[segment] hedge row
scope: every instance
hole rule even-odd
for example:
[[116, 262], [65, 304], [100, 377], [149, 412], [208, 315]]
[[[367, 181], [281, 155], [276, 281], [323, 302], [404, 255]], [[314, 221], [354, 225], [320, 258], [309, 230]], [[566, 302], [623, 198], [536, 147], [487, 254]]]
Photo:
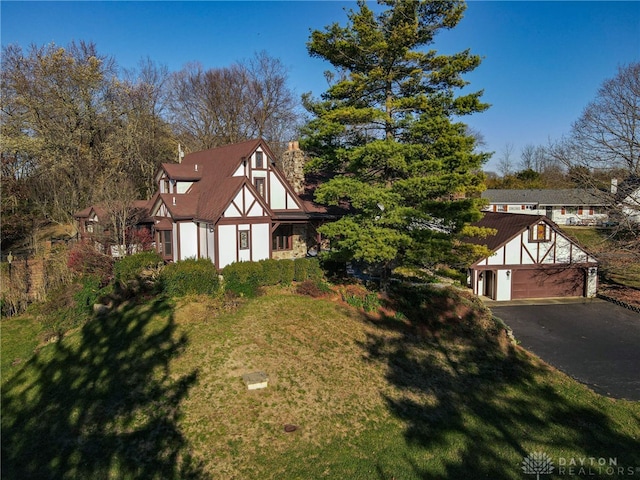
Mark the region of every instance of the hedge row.
[[[225, 290], [241, 296], [252, 297], [256, 295], [260, 287], [275, 285], [288, 285], [293, 282], [316, 281], [323, 278], [323, 272], [317, 258], [300, 258], [293, 260], [281, 260], [269, 259], [256, 262], [239, 262], [228, 265], [222, 270]], [[206, 259], [188, 259], [165, 265], [159, 276], [159, 287], [171, 296], [177, 297], [192, 294], [217, 295], [220, 291], [219, 275], [213, 263]], [[122, 287], [132, 286], [144, 273], [157, 267], [162, 260], [156, 252], [143, 252], [120, 259], [114, 266], [114, 276], [118, 284]]]
[[151, 250], [142, 252], [132, 255], [126, 256], [116, 262], [113, 267], [115, 280], [124, 286], [126, 286], [140, 279], [145, 273], [158, 268], [158, 266], [163, 264], [163, 260], [159, 253]]
[[301, 258], [293, 260], [280, 260], [270, 259], [257, 262], [241, 262], [228, 265], [222, 270], [224, 281], [225, 290], [243, 296], [252, 297], [257, 294], [259, 287], [282, 284], [287, 285], [293, 282], [302, 282], [310, 279], [317, 280], [322, 278], [323, 274], [317, 258]]
[[171, 263], [165, 266], [160, 275], [161, 288], [170, 296], [179, 297], [194, 294], [201, 294], [214, 295], [218, 293], [219, 289], [219, 280], [218, 273], [213, 263], [206, 259], [187, 259], [182, 261]]

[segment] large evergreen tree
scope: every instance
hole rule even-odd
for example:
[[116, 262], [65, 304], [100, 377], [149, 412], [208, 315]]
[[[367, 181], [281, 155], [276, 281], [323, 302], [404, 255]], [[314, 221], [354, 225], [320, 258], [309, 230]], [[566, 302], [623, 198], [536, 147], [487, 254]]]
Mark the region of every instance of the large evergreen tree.
[[308, 46], [309, 54], [329, 61], [336, 70], [326, 73], [332, 84], [320, 99], [304, 98], [305, 108], [313, 115], [303, 131], [303, 147], [312, 157], [309, 168], [330, 178], [316, 190], [316, 201], [329, 205], [349, 201], [354, 213], [321, 228], [322, 233], [332, 240], [333, 253], [345, 259], [354, 259], [389, 267], [405, 261], [426, 265], [459, 257], [464, 248], [456, 239], [471, 232], [465, 225], [480, 218], [479, 203], [473, 196], [483, 188], [481, 167], [489, 155], [476, 152], [476, 140], [465, 124], [457, 120], [461, 116], [485, 110], [489, 106], [479, 100], [483, 92], [461, 94], [460, 90], [468, 83], [461, 76], [480, 65], [480, 58], [468, 50], [452, 55], [441, 55], [429, 48], [439, 30], [456, 27], [466, 7], [462, 1], [380, 0], [375, 11], [363, 1], [358, 2], [358, 11], [349, 11], [347, 27], [334, 24], [312, 34]]

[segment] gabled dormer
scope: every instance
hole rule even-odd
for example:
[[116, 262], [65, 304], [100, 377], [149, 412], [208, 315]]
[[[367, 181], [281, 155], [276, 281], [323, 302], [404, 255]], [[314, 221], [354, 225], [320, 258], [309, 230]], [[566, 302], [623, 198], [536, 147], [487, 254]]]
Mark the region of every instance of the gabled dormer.
[[181, 164], [174, 164], [166, 163], [161, 165], [161, 168], [157, 174], [155, 180], [158, 190], [162, 194], [183, 194], [188, 192], [194, 184], [202, 179], [203, 164], [196, 164], [191, 165]]
[[284, 175], [276, 166], [275, 158], [269, 148], [262, 141], [258, 141], [253, 149], [249, 151], [247, 155], [241, 158], [233, 173], [234, 177], [243, 176], [247, 178], [258, 195], [265, 200], [270, 210], [275, 211], [292, 211], [303, 212], [303, 206], [295, 191], [288, 182]]

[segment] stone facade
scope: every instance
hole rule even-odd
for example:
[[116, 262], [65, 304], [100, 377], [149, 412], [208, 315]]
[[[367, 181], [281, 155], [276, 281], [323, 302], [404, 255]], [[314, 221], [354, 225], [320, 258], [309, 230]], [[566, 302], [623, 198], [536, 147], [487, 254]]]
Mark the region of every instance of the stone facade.
[[282, 168], [287, 180], [297, 194], [300, 194], [304, 193], [305, 185], [304, 171], [305, 155], [303, 151], [299, 149], [299, 145], [298, 141], [289, 142], [288, 150], [283, 153], [282, 158]]
[[302, 258], [306, 256], [309, 247], [315, 245], [315, 239], [311, 233], [307, 225], [301, 224], [293, 224], [292, 241], [292, 249], [290, 250], [272, 251], [272, 259], [287, 259]]

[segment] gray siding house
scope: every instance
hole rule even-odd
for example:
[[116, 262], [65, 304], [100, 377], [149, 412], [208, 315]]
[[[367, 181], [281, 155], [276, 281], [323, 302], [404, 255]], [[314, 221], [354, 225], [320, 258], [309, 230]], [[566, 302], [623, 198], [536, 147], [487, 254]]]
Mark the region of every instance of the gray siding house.
[[556, 190], [544, 189], [490, 189], [482, 192], [482, 198], [487, 200], [489, 204], [484, 211], [500, 213], [512, 213], [534, 215], [543, 215], [559, 225], [593, 225], [607, 220], [606, 201], [596, 190], [576, 189], [560, 189]]

